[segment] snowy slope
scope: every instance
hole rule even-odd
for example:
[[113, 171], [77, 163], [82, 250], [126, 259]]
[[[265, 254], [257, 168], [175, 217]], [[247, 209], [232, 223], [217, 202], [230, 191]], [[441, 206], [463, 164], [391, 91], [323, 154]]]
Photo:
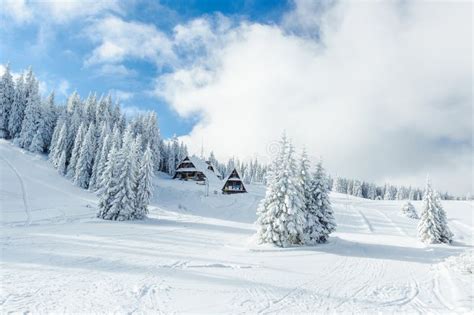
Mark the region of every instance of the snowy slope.
[[0, 176], [1, 243], [2, 249], [0, 306], [2, 311], [33, 312], [206, 313], [269, 313], [352, 312], [428, 312], [439, 313], [472, 311], [472, 260], [473, 204], [465, 202], [444, 202], [451, 228], [455, 234], [455, 243], [451, 246], [443, 245], [425, 246], [416, 241], [416, 221], [398, 215], [401, 201], [372, 201], [336, 194], [331, 195], [339, 227], [328, 244], [315, 247], [282, 249], [256, 245], [253, 238], [256, 206], [264, 193], [264, 187], [249, 185], [249, 194], [225, 196], [211, 192], [209, 197], [204, 197], [204, 187], [190, 182], [173, 181], [163, 175], [155, 180], [156, 191], [149, 219], [142, 222], [110, 222], [95, 219], [97, 197], [74, 186], [67, 180], [59, 176], [43, 157], [26, 153], [2, 140], [0, 144]]

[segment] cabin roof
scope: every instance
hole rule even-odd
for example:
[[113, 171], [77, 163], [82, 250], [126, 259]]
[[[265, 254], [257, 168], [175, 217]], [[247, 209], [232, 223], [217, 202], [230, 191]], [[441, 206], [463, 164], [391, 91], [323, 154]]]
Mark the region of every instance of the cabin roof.
[[212, 167], [214, 171], [215, 175], [219, 177], [219, 176], [223, 177], [223, 175], [222, 175], [214, 164], [208, 161], [206, 161], [206, 164], [208, 164], [208, 166], [212, 166]]
[[212, 171], [208, 169], [208, 164], [204, 161], [196, 156], [192, 155], [194, 156], [188, 156], [180, 162], [180, 164], [184, 162], [187, 158], [194, 166], [194, 168], [179, 168], [175, 171], [178, 172], [184, 172], [197, 171], [202, 173], [205, 175], [209, 182], [209, 184], [220, 184], [220, 181], [216, 174]]

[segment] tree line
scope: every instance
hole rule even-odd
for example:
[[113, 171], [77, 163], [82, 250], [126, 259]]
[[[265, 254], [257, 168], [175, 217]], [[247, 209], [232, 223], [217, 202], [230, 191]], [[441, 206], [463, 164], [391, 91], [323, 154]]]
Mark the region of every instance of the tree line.
[[54, 92], [42, 100], [39, 91], [39, 82], [32, 71], [31, 67], [14, 81], [8, 64], [0, 82], [0, 137], [11, 140], [20, 147], [33, 153], [47, 153], [49, 160], [61, 175], [65, 176], [78, 186], [97, 193], [100, 199], [98, 216], [105, 219], [122, 220], [144, 217], [148, 211], [147, 207], [152, 194], [152, 177], [154, 173], [161, 171], [172, 173], [176, 164], [187, 152], [186, 146], [181, 143], [176, 144], [176, 139], [167, 143], [161, 137], [155, 112], [137, 115], [128, 120], [118, 103], [114, 103], [110, 94], [98, 97], [91, 92], [84, 100], [75, 91], [67, 99], [66, 104], [56, 104]]
[[[346, 194], [373, 200], [414, 200], [412, 201], [422, 200], [423, 196], [424, 190], [416, 187], [408, 186], [397, 186], [389, 184], [381, 185], [360, 180], [341, 177], [338, 177], [334, 180], [330, 180], [332, 191]], [[438, 195], [443, 200], [452, 200], [471, 199], [471, 196], [461, 197], [452, 195], [447, 192]]]

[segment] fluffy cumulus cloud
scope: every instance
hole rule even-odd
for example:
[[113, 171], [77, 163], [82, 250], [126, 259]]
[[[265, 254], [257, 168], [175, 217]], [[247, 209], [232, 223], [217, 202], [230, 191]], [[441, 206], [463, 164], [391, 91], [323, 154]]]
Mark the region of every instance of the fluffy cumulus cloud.
[[265, 25], [253, 23], [243, 23], [233, 27], [207, 27], [205, 22], [180, 26], [178, 34], [192, 45], [198, 44], [205, 53], [193, 63], [177, 68], [172, 72], [157, 79], [156, 94], [165, 99], [183, 118], [198, 114], [202, 118], [189, 135], [184, 137], [192, 149], [198, 151], [202, 140], [222, 158], [233, 156], [267, 158], [269, 147], [284, 129], [299, 147], [305, 146], [313, 156], [323, 156], [332, 173], [380, 181], [389, 179], [421, 184], [428, 172], [441, 188], [462, 193], [470, 190], [472, 154], [472, 54], [471, 6], [467, 3], [393, 2], [385, 3], [341, 2], [326, 7], [312, 6], [310, 1], [301, 1], [283, 20], [282, 25]]
[[87, 29], [87, 34], [92, 40], [98, 44], [86, 62], [86, 65], [99, 64], [117, 64], [129, 58], [136, 59], [142, 59], [154, 62], [157, 64], [173, 61], [174, 56], [171, 43], [167, 36], [157, 29], [155, 26], [132, 21], [129, 22], [115, 16], [111, 16], [97, 21]]

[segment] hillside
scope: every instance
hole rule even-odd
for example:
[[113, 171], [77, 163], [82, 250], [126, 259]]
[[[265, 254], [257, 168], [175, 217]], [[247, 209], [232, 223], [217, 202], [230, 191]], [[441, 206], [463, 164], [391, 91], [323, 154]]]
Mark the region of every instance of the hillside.
[[[416, 240], [416, 221], [399, 215], [400, 201], [372, 201], [339, 194], [331, 194], [338, 227], [328, 243], [320, 246], [283, 249], [255, 244], [255, 210], [265, 191], [263, 187], [250, 185], [248, 194], [228, 196], [213, 193], [220, 187], [213, 187], [208, 198], [204, 194], [204, 187], [190, 182], [173, 181], [163, 174], [155, 179], [155, 191], [148, 220], [133, 222], [112, 222], [96, 219], [97, 205], [96, 196], [73, 185], [54, 170], [44, 157], [25, 152], [4, 141], [0, 141], [0, 172], [1, 244], [2, 248], [0, 305], [2, 312], [38, 312], [203, 313], [303, 313], [319, 311], [352, 312], [465, 312], [473, 309], [472, 282], [473, 204], [463, 201], [444, 201], [450, 226], [455, 236], [455, 244], [426, 246]], [[418, 211], [422, 203], [414, 203]]]

